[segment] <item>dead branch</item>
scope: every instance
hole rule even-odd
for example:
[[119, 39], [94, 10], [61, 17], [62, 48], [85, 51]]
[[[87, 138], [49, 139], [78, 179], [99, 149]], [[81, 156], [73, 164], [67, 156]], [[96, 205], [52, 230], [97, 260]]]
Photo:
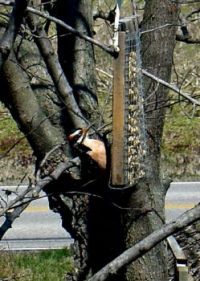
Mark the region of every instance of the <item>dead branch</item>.
[[177, 3], [183, 5], [192, 4], [199, 3], [200, 1], [200, 0], [184, 0], [186, 1], [182, 0], [183, 1], [179, 0], [181, 1], [174, 0], [171, 0], [171, 2]]
[[[200, 106], [200, 102], [199, 102], [195, 99], [190, 96], [189, 94], [185, 93], [180, 90], [175, 86], [174, 86], [169, 83], [168, 83], [160, 78], [159, 78], [145, 70], [146, 69], [143, 69], [141, 70], [144, 75], [154, 80], [160, 84], [161, 84], [167, 87], [171, 90], [177, 93], [185, 99], [189, 101], [193, 104], [199, 106]], [[109, 74], [109, 78], [113, 78], [113, 76]], [[103, 72], [101, 70], [97, 68], [97, 71]], [[107, 73], [104, 74], [108, 75]]]
[[0, 44], [0, 67], [1, 67], [3, 63], [8, 56], [12, 48], [19, 29], [22, 21], [23, 20], [24, 12], [25, 12], [29, 1], [27, 0], [16, 0], [15, 3], [14, 7], [11, 14], [7, 27], [2, 37]]
[[160, 78], [159, 78], [154, 75], [143, 69], [142, 68], [142, 73], [146, 76], [152, 79], [168, 88], [173, 91], [177, 93], [185, 99], [189, 101], [193, 104], [199, 106], [200, 106], [200, 101], [199, 103], [196, 99], [192, 98], [189, 94], [184, 93], [179, 89], [177, 87], [170, 84]]
[[104, 267], [94, 275], [87, 281], [101, 281], [105, 280], [112, 275], [117, 273], [119, 269], [130, 264], [149, 251], [159, 243], [171, 235], [177, 232], [196, 221], [200, 219], [200, 203], [197, 206], [190, 210], [185, 212], [184, 214], [180, 216], [174, 221], [170, 223], [164, 225], [162, 228], [155, 231], [144, 239], [124, 252]]
[[158, 31], [156, 30], [160, 30], [164, 28], [172, 27], [175, 25], [173, 24], [168, 23], [151, 29], [141, 31], [140, 34], [142, 35], [146, 33], [153, 32]]

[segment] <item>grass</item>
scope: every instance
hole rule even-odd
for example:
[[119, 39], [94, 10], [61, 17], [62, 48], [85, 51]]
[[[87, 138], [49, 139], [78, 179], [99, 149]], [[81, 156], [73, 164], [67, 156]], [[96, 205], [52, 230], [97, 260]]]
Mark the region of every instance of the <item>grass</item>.
[[[7, 110], [7, 109], [4, 108], [2, 104], [0, 104], [0, 153], [3, 153], [24, 136], [20, 133], [19, 129]], [[26, 154], [30, 154], [30, 149], [28, 144], [25, 138], [20, 141], [20, 142], [15, 148], [12, 152], [12, 153], [16, 152], [16, 153], [20, 151], [18, 150], [23, 150]]]
[[12, 184], [15, 182], [17, 183], [25, 174], [30, 177], [32, 176], [33, 172], [33, 161], [34, 161], [30, 147], [27, 141], [23, 136], [23, 135], [19, 130], [15, 122], [11, 117], [7, 109], [0, 103], [0, 172], [1, 170], [0, 177], [0, 184]]
[[200, 150], [199, 146], [200, 132], [200, 123], [198, 111], [191, 119], [185, 114], [187, 109], [184, 109], [179, 105], [173, 108], [171, 112], [167, 114], [164, 130], [162, 149], [162, 164], [163, 170], [165, 174], [169, 175], [173, 178], [180, 179], [191, 179], [195, 180], [200, 177], [199, 166], [199, 156]]
[[1, 252], [0, 267], [0, 280], [4, 280], [27, 281], [59, 281], [63, 280], [66, 273], [72, 272], [72, 261], [69, 249], [62, 249], [60, 250], [50, 250], [38, 252]]
[[173, 115], [169, 116], [166, 120], [165, 124], [164, 137], [164, 149], [168, 151], [170, 153], [175, 153], [173, 152], [179, 153], [185, 151], [183, 152], [188, 152], [197, 148], [198, 148], [199, 144], [200, 132], [200, 126], [199, 117], [188, 118], [184, 113], [179, 111], [176, 107], [173, 111]]

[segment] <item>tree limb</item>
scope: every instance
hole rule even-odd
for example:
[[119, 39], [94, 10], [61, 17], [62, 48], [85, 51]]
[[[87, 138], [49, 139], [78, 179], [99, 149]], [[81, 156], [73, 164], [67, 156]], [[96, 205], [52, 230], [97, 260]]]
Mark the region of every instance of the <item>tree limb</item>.
[[24, 12], [26, 11], [29, 0], [16, 0], [15, 3], [14, 7], [9, 20], [8, 25], [2, 37], [0, 44], [0, 68], [5, 60], [8, 56], [13, 45], [19, 29], [22, 21], [23, 20]]
[[198, 13], [200, 13], [200, 8], [194, 10], [193, 11], [186, 15], [186, 19], [188, 19], [194, 15]]
[[30, 28], [36, 36], [35, 35], [34, 39], [43, 57], [52, 79], [58, 91], [60, 98], [65, 105], [67, 109], [72, 122], [76, 128], [81, 127], [86, 127], [87, 125], [73, 94], [73, 91], [66, 78], [63, 71], [57, 56], [54, 51], [50, 41], [45, 31], [39, 24], [36, 17], [28, 12], [28, 23]]
[[[43, 158], [46, 153], [52, 149], [55, 145], [63, 143], [63, 137], [59, 130], [54, 126], [49, 119], [41, 109], [37, 99], [30, 85], [28, 76], [18, 63], [15, 55], [12, 50], [9, 57], [5, 62], [2, 69], [3, 78], [5, 79], [7, 87], [6, 96], [4, 92], [5, 99], [9, 99], [9, 102], [11, 109], [11, 112], [15, 119], [20, 124], [20, 128], [26, 136], [34, 152], [39, 158]], [[12, 111], [13, 107], [16, 111]]]
[[89, 279], [88, 281], [103, 281], [107, 279], [111, 275], [116, 274], [118, 270], [124, 266], [128, 265], [149, 251], [159, 243], [165, 239], [169, 236], [177, 232], [196, 221], [200, 219], [200, 203], [197, 206], [190, 210], [185, 212], [184, 214], [180, 216], [174, 221], [170, 223], [164, 225], [162, 228], [155, 231], [144, 239], [124, 252], [115, 259], [109, 263]]
[[[80, 38], [81, 38], [97, 46], [113, 56], [117, 55], [116, 54], [114, 48], [108, 46], [86, 35], [85, 35], [74, 28], [70, 26], [61, 20], [58, 19], [45, 13], [31, 7], [27, 7], [27, 11], [49, 20], [58, 24], [67, 30]], [[9, 5], [13, 5], [13, 0], [0, 0], [0, 4]]]
[[152, 79], [168, 88], [177, 93], [181, 96], [189, 101], [195, 105], [200, 106], [200, 102], [197, 101], [197, 100], [193, 98], [189, 95], [185, 93], [184, 93], [175, 86], [173, 86], [165, 81], [161, 79], [150, 73], [144, 69], [142, 69], [142, 73], [146, 76]]
[[28, 7], [27, 10], [28, 11], [37, 15], [41, 17], [45, 18], [58, 24], [67, 30], [80, 38], [81, 38], [99, 47], [108, 53], [112, 55], [114, 55], [117, 53], [113, 50], [115, 49], [107, 46], [108, 45], [103, 44], [100, 42], [86, 35], [85, 35], [67, 24], [61, 20], [58, 19], [43, 12], [39, 11], [38, 10], [31, 7]]

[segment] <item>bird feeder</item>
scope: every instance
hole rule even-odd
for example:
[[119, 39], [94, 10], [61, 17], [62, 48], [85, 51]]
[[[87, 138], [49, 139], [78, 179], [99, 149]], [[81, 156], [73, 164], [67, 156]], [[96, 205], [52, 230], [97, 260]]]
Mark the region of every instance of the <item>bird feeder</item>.
[[118, 35], [119, 49], [119, 53], [118, 57], [114, 59], [113, 74], [113, 106], [112, 113], [113, 117], [112, 138], [111, 169], [111, 185], [114, 187], [125, 187], [133, 185], [137, 183], [137, 181], [145, 175], [144, 163], [145, 153], [145, 130], [144, 109], [143, 102], [144, 104], [142, 81], [140, 52], [140, 43], [138, 27], [136, 23], [138, 19], [134, 16], [120, 20], [120, 30]]

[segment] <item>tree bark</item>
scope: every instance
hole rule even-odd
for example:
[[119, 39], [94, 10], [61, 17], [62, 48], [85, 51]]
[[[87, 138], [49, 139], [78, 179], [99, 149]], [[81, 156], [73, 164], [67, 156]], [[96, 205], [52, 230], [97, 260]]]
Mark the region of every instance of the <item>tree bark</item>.
[[[92, 122], [98, 119], [98, 110], [96, 94], [96, 87], [94, 65], [95, 67], [94, 58], [94, 52], [92, 44], [85, 41], [68, 32], [58, 25], [57, 27], [58, 33], [58, 50], [60, 62], [67, 78], [74, 91], [76, 99], [86, 118]], [[75, 1], [67, 0], [61, 0], [57, 8], [56, 13], [57, 17], [84, 34], [92, 37], [93, 33], [92, 25], [93, 17], [92, 11], [93, 11], [93, 0], [73, 0]]]

